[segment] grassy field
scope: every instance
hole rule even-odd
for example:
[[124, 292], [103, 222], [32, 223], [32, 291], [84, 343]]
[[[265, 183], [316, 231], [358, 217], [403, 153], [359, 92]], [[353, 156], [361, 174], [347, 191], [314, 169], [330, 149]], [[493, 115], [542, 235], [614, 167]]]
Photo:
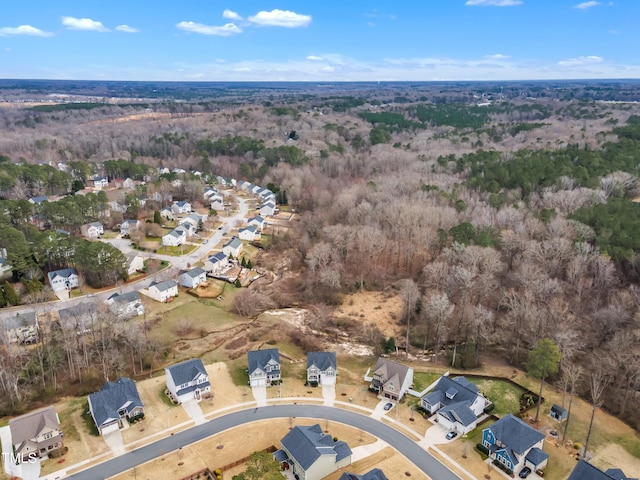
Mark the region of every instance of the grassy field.
[[439, 373], [421, 372], [415, 372], [414, 375], [413, 389], [420, 392], [424, 389], [430, 385], [441, 376]]
[[492, 413], [501, 416], [511, 413], [517, 415], [519, 411], [520, 407], [519, 401], [520, 397], [525, 390], [517, 387], [510, 383], [505, 381], [477, 379], [473, 378], [469, 378], [470, 381], [477, 385], [480, 392], [487, 398], [493, 402], [496, 407]]

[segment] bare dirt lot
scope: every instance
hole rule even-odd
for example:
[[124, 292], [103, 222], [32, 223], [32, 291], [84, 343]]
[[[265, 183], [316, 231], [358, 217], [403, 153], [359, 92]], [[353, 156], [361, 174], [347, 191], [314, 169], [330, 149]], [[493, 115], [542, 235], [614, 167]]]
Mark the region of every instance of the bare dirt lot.
[[402, 302], [399, 296], [389, 292], [370, 292], [366, 291], [352, 294], [346, 296], [342, 305], [334, 311], [334, 316], [338, 317], [342, 316], [360, 320], [364, 322], [375, 324], [381, 331], [386, 338], [400, 335], [402, 328], [398, 323], [398, 319], [400, 319], [402, 314]]

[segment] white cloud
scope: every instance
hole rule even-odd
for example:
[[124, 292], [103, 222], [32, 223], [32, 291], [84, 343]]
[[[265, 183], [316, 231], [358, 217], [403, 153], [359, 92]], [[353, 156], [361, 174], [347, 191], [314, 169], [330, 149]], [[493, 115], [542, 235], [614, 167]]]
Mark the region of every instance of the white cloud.
[[605, 60], [601, 57], [593, 55], [589, 56], [582, 56], [568, 59], [557, 62], [558, 65], [564, 67], [580, 67], [584, 66], [597, 64], [602, 62]]
[[506, 59], [510, 58], [510, 56], [498, 53], [495, 54], [485, 55], [485, 57], [483, 58], [500, 60], [502, 59]]
[[74, 30], [97, 31], [102, 32], [109, 31], [101, 22], [86, 18], [74, 18], [76, 17], [62, 16], [62, 24], [69, 29]]
[[23, 35], [29, 36], [48, 37], [53, 36], [53, 33], [43, 31], [37, 28], [30, 25], [21, 25], [17, 27], [6, 27], [0, 28], [0, 36]]
[[372, 22], [368, 22], [367, 25], [369, 27], [376, 27], [376, 24]]
[[498, 7], [507, 6], [514, 6], [522, 4], [524, 2], [521, 0], [468, 0], [464, 5], [473, 6], [500, 6]]
[[228, 19], [238, 21], [242, 20], [242, 17], [237, 13], [226, 8], [223, 12], [222, 17]]
[[115, 29], [115, 30], [128, 33], [136, 33], [140, 31], [136, 28], [129, 26], [125, 24], [121, 24], [123, 25], [118, 25]]
[[261, 11], [247, 19], [252, 23], [262, 26], [275, 26], [288, 28], [307, 27], [312, 20], [312, 17], [308, 15], [300, 14], [291, 11], [275, 9], [269, 12], [267, 11]]
[[574, 8], [584, 10], [600, 5], [601, 3], [597, 1], [593, 0], [589, 1], [586, 1], [581, 3], [574, 6]]
[[314, 61], [322, 61], [323, 59], [324, 58], [320, 56], [310, 55], [306, 57], [307, 60]]
[[182, 21], [177, 24], [176, 27], [184, 31], [202, 34], [204, 35], [225, 36], [231, 36], [237, 34], [242, 33], [242, 29], [233, 23], [228, 23], [222, 26], [212, 26], [190, 21]]

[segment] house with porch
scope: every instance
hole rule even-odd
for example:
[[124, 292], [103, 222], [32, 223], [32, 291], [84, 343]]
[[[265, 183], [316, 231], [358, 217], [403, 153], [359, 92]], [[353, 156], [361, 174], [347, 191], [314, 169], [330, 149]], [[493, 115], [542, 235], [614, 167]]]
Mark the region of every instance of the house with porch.
[[145, 308], [137, 291], [132, 291], [123, 294], [115, 293], [108, 297], [107, 303], [111, 312], [121, 317], [132, 317], [142, 315], [145, 313]]
[[548, 455], [543, 449], [545, 436], [519, 418], [509, 414], [502, 418], [483, 430], [482, 435], [482, 445], [488, 449], [489, 457], [515, 473], [517, 473], [525, 467], [529, 467], [533, 471], [542, 469], [547, 465]]
[[93, 184], [95, 189], [99, 189], [106, 188], [108, 185], [108, 177], [106, 176], [95, 176], [93, 179]]
[[177, 403], [182, 403], [191, 400], [199, 401], [204, 397], [210, 396], [211, 390], [211, 385], [208, 374], [201, 359], [190, 359], [165, 368], [167, 389], [172, 400]]
[[215, 254], [210, 256], [209, 256], [204, 265], [204, 269], [208, 276], [216, 276], [220, 275], [226, 271], [230, 267], [228, 256], [223, 252], [219, 252]]
[[267, 349], [263, 350], [248, 351], [248, 368], [249, 382], [251, 387], [258, 386], [269, 386], [281, 380], [281, 375], [279, 355], [278, 349]]
[[[178, 284], [173, 280], [169, 279], [164, 281], [158, 282], [152, 282], [146, 291], [146, 295], [159, 302], [166, 302], [172, 299], [178, 295]], [[141, 293], [145, 293], [143, 290]]]
[[232, 239], [223, 245], [222, 250], [225, 255], [229, 257], [238, 258], [242, 252], [243, 246], [242, 242], [239, 238], [234, 236]]
[[130, 378], [122, 377], [117, 380], [118, 381], [105, 383], [99, 391], [88, 396], [89, 410], [100, 435], [115, 431], [123, 427], [125, 421], [131, 421], [144, 416], [144, 405], [141, 400], [134, 382]]
[[73, 268], [68, 268], [49, 272], [47, 275], [48, 280], [51, 287], [54, 292], [76, 288], [79, 286], [79, 279], [76, 270]]
[[319, 424], [309, 426], [295, 426], [281, 439], [281, 449], [274, 453], [274, 458], [281, 463], [283, 470], [290, 470], [293, 475], [301, 480], [320, 480], [337, 471], [351, 464], [351, 458], [352, 452], [347, 443], [340, 440], [335, 441], [331, 435], [323, 432]]
[[337, 370], [336, 353], [334, 352], [307, 352], [307, 381], [309, 384], [326, 385], [331, 385], [336, 383]]
[[397, 362], [379, 356], [379, 358], [370, 377], [370, 368], [365, 375], [365, 381], [371, 382], [369, 389], [377, 393], [380, 397], [389, 399], [396, 402], [400, 400], [413, 383], [413, 376], [414, 372], [412, 368]]
[[210, 209], [217, 211], [221, 211], [225, 209], [224, 205], [223, 200], [219, 199], [220, 198], [216, 198], [210, 201]]
[[184, 272], [179, 275], [179, 284], [184, 287], [189, 288], [197, 288], [201, 284], [206, 283], [206, 273], [204, 269], [200, 267], [196, 267], [188, 271]]
[[421, 398], [421, 406], [430, 414], [437, 414], [437, 421], [446, 428], [458, 431], [461, 435], [467, 433], [476, 427], [479, 418], [490, 403], [479, 391], [477, 386], [462, 376], [451, 378], [446, 374], [439, 379], [434, 388]]
[[388, 478], [381, 469], [375, 468], [364, 474], [344, 473], [340, 476], [338, 480], [388, 480]]
[[189, 225], [191, 230], [195, 233], [198, 229], [200, 225], [206, 221], [207, 217], [206, 215], [200, 215], [196, 213], [192, 213], [183, 218], [180, 222], [180, 226]]
[[32, 458], [46, 458], [48, 454], [62, 447], [63, 445], [62, 438], [63, 434], [60, 428], [60, 423], [59, 418], [53, 406], [42, 408], [9, 420], [9, 426], [15, 457], [20, 461], [26, 461]]
[[582, 459], [581, 458], [576, 465], [567, 480], [638, 480], [638, 478], [628, 477], [620, 468], [610, 468], [604, 471], [601, 470], [593, 465]]

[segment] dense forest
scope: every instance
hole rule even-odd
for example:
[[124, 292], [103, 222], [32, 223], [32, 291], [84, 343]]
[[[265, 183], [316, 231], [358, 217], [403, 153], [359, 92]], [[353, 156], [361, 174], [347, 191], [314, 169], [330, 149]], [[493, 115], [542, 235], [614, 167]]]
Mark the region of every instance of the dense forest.
[[[561, 370], [552, 380], [561, 384], [569, 366], [580, 363], [586, 372], [603, 371], [609, 376], [604, 407], [640, 429], [640, 285], [640, 207], [637, 203], [640, 145], [639, 86], [605, 84], [588, 85], [515, 85], [504, 88], [490, 84], [366, 86], [359, 91], [331, 92], [275, 90], [177, 102], [165, 98], [110, 104], [86, 101], [86, 105], [29, 107], [14, 103], [0, 110], [0, 197], [0, 247], [14, 244], [15, 281], [57, 265], [56, 254], [73, 251], [73, 263], [79, 266], [96, 254], [79, 245], [69, 248], [59, 245], [66, 239], [35, 231], [26, 220], [38, 213], [55, 227], [76, 231], [82, 223], [101, 218], [107, 201], [99, 194], [73, 195], [94, 174], [135, 179], [146, 183], [123, 201], [125, 218], [136, 218], [138, 200], [162, 192], [195, 198], [205, 178], [219, 175], [269, 184], [274, 192], [286, 192], [286, 203], [300, 215], [295, 228], [269, 241], [263, 262], [267, 268], [288, 260], [280, 282], [253, 293], [270, 299], [265, 305], [337, 306], [348, 291], [392, 289], [403, 298], [405, 337], [395, 342], [412, 353], [431, 353], [463, 368], [473, 368], [483, 355], [498, 356], [520, 367], [539, 339], [549, 337], [561, 348]], [[32, 361], [21, 385], [28, 389], [26, 378], [37, 378], [33, 388], [47, 385], [54, 368], [64, 363], [59, 350], [56, 362]], [[140, 360], [147, 354], [141, 344], [105, 343]], [[185, 168], [180, 193], [170, 184], [174, 174], [158, 174], [158, 167]], [[35, 195], [67, 195], [62, 201], [35, 207], [26, 201]], [[322, 328], [337, 328], [331, 314], [326, 314]], [[79, 368], [70, 361], [68, 374], [75, 378]], [[5, 99], [21, 96], [17, 90], [5, 90]], [[9, 382], [0, 385], [17, 402]], [[7, 365], [19, 370], [19, 362], [12, 357]], [[160, 346], [148, 347], [156, 357]], [[588, 380], [580, 388], [586, 397]]]

